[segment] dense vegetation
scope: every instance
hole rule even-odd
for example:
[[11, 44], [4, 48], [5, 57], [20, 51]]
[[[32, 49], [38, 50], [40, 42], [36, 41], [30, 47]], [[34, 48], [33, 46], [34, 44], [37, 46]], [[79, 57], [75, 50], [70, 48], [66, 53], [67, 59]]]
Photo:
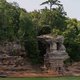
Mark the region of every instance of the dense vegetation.
[[38, 35], [52, 33], [54, 35], [62, 35], [66, 38], [65, 39], [64, 43], [70, 56], [70, 60], [75, 61], [80, 61], [80, 21], [79, 21], [76, 19], [72, 19], [68, 18], [66, 12], [64, 10], [63, 5], [59, 2], [61, 1], [55, 0], [47, 0], [47, 1], [42, 3], [41, 5], [48, 4], [50, 5], [50, 9], [49, 9], [46, 7], [43, 9], [37, 11], [35, 10], [31, 12], [28, 12], [24, 9], [19, 7], [19, 6], [16, 2], [12, 3], [5, 2], [7, 1], [5, 0], [0, 0], [0, 42], [2, 42], [6, 40], [7, 41], [15, 41], [19, 40], [18, 41], [25, 46], [25, 48], [28, 52], [28, 56], [32, 59], [33, 63], [39, 63], [41, 58], [40, 59], [40, 54], [41, 54], [39, 50], [38, 45], [37, 37]]

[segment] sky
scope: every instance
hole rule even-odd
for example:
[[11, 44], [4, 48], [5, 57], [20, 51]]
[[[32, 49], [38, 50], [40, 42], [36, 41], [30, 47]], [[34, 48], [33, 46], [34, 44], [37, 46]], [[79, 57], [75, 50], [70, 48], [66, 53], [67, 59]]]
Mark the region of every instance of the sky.
[[[71, 18], [78, 18], [76, 19], [80, 20], [80, 9], [79, 11], [80, 5], [80, 0], [60, 0], [64, 7], [65, 12], [67, 12], [67, 16]], [[47, 0], [6, 0], [9, 2], [13, 2], [14, 1], [18, 3], [20, 7], [26, 9], [27, 11], [31, 11], [35, 10], [42, 9], [46, 6], [48, 5], [46, 5], [40, 6], [41, 3]]]

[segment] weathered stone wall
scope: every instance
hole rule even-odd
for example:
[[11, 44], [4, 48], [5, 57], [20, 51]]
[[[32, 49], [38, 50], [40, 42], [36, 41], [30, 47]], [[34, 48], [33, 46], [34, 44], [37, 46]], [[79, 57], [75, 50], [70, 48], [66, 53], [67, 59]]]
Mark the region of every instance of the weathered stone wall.
[[18, 69], [16, 70], [21, 69], [23, 70], [24, 68], [24, 70], [32, 68], [31, 67], [31, 65], [29, 61], [28, 57], [25, 57], [27, 53], [25, 51], [24, 45], [23, 47], [19, 42], [4, 42], [0, 44], [0, 70], [14, 70]]
[[0, 54], [5, 54], [12, 55], [16, 55], [25, 54], [25, 50], [24, 46], [23, 46], [18, 42], [4, 42], [0, 44]]

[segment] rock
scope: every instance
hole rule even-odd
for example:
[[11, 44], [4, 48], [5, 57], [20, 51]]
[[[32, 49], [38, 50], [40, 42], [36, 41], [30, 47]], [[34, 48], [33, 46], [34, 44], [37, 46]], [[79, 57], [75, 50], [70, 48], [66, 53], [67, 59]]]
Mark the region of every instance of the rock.
[[[59, 71], [59, 70], [64, 68], [64, 63], [63, 63], [65, 59], [69, 58], [69, 57], [66, 51], [66, 49], [65, 46], [63, 45], [63, 42], [64, 42], [64, 37], [63, 36], [61, 36], [60, 35], [55, 38], [53, 36], [50, 35], [41, 35], [41, 36], [38, 36], [38, 39], [42, 41], [43, 40], [43, 42], [47, 42], [47, 44], [46, 45], [49, 44], [49, 46], [47, 47], [47, 49], [46, 49], [46, 54], [45, 54], [44, 61], [46, 61], [44, 63], [47, 66], [48, 64], [50, 64], [50, 67], [51, 69], [54, 70], [54, 69], [56, 70], [57, 69]], [[44, 44], [44, 43], [43, 43]]]

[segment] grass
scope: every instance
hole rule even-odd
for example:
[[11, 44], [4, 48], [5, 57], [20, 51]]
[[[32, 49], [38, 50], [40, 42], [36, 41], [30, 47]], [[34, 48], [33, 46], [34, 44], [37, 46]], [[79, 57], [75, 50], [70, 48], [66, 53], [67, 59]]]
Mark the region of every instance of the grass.
[[55, 77], [53, 78], [0, 78], [0, 80], [80, 80], [80, 77]]

